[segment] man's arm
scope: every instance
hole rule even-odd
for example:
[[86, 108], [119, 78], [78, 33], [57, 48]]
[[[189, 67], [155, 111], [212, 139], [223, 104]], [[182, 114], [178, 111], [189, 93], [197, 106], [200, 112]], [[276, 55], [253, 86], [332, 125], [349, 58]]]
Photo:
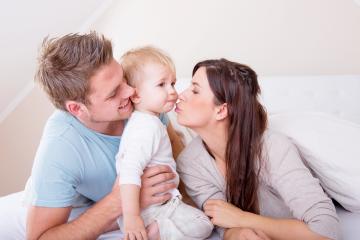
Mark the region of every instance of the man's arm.
[[60, 208], [36, 207], [33, 206], [29, 208], [27, 220], [27, 239], [95, 239], [100, 235], [105, 232], [112, 230], [113, 224], [118, 216], [121, 215], [121, 206], [120, 195], [118, 187], [115, 187], [116, 183], [112, 192], [76, 219], [67, 223], [72, 207]]
[[[115, 181], [113, 191], [89, 209], [76, 219], [70, 222], [67, 222], [72, 207], [60, 208], [30, 207], [28, 212], [27, 225], [27, 239], [86, 239], [95, 239], [103, 233], [116, 229], [115, 221], [122, 213], [119, 184]], [[170, 199], [172, 195], [162, 193], [166, 192], [175, 187], [173, 183], [165, 183], [174, 178], [172, 171], [168, 166], [161, 165], [146, 169], [142, 177], [141, 200], [141, 207], [145, 208], [150, 205], [164, 202]]]

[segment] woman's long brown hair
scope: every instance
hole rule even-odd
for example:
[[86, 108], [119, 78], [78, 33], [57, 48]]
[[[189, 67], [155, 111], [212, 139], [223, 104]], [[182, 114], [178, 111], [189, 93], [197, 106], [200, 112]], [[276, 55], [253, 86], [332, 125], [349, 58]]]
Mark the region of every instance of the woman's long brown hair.
[[244, 210], [255, 213], [259, 213], [258, 193], [260, 165], [262, 150], [262, 137], [267, 125], [267, 115], [265, 110], [258, 100], [260, 89], [257, 79], [257, 74], [249, 67], [245, 65], [223, 59], [217, 60], [208, 60], [197, 63], [193, 70], [193, 76], [200, 67], [205, 67], [210, 87], [215, 97], [214, 101], [216, 105], [227, 103], [229, 124], [228, 131], [228, 140], [226, 146], [226, 193], [227, 201]]

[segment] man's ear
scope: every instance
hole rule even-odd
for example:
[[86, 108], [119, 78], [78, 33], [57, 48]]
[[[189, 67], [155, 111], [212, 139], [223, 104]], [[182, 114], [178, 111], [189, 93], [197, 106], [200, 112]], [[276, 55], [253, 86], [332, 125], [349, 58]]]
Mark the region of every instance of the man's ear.
[[139, 104], [141, 102], [141, 98], [138, 94], [138, 92], [136, 88], [135, 87], [135, 91], [134, 94], [130, 97], [131, 101], [135, 104]]
[[86, 112], [87, 110], [86, 106], [82, 103], [76, 101], [68, 100], [70, 101], [66, 101], [65, 104], [66, 110], [71, 114], [76, 117], [78, 117], [83, 114], [84, 114], [85, 110]]
[[222, 120], [226, 118], [227, 118], [228, 114], [228, 110], [227, 103], [224, 103], [218, 106], [216, 106], [216, 120]]

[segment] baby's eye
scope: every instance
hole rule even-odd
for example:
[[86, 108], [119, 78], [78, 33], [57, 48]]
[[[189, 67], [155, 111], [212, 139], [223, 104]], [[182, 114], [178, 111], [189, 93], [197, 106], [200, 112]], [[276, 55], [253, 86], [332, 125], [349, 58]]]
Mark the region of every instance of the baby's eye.
[[174, 86], [175, 86], [175, 82], [172, 82], [171, 85]]
[[158, 86], [162, 87], [166, 84], [163, 83], [159, 83], [161, 84], [158, 84]]

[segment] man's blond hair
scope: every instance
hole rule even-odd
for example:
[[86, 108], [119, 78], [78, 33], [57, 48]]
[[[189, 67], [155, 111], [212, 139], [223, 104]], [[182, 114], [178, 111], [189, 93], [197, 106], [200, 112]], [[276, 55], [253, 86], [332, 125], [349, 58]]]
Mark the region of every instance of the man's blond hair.
[[122, 66], [124, 71], [124, 75], [127, 80], [129, 85], [136, 88], [136, 83], [143, 78], [141, 74], [143, 69], [146, 64], [153, 63], [157, 63], [167, 67], [175, 74], [175, 67], [173, 62], [169, 56], [165, 52], [158, 48], [151, 46], [146, 46], [142, 47], [136, 48], [127, 52], [121, 57], [120, 62]]
[[89, 104], [88, 97], [90, 89], [90, 84], [89, 80], [102, 66], [111, 62], [113, 58], [112, 46], [111, 42], [102, 35], [95, 32], [91, 32], [87, 34], [70, 34], [57, 38], [45, 38], [42, 45], [38, 59], [38, 65], [35, 80], [40, 84], [47, 94], [55, 107], [66, 111], [65, 102], [69, 100], [77, 101], [82, 103]]

